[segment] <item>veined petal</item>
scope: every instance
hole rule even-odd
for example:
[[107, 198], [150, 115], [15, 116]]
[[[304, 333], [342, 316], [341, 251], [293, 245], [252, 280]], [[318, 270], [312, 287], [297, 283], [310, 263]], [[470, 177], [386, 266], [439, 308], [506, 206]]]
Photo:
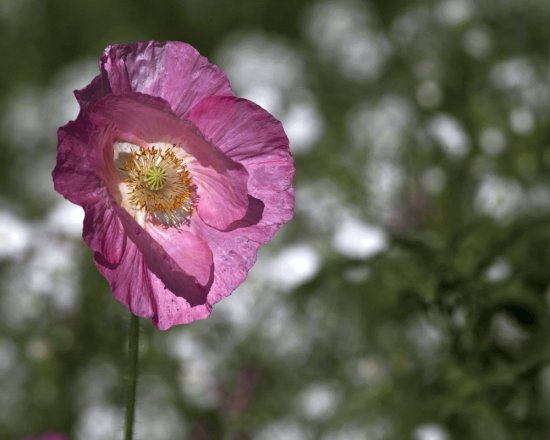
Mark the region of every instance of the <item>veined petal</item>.
[[[142, 254], [148, 269], [160, 279], [167, 289], [171, 291], [173, 295], [183, 298], [192, 306], [206, 303], [207, 292], [211, 282], [213, 269], [211, 252], [207, 244], [199, 237], [188, 231], [181, 231], [179, 238], [169, 234], [162, 234], [155, 230], [153, 226], [148, 227], [149, 233], [145, 230], [121, 207], [115, 205], [115, 210], [123, 225], [128, 237], [137, 247]], [[186, 247], [197, 254], [189, 255], [184, 254]], [[178, 241], [167, 243], [170, 238]]]
[[[132, 288], [139, 284], [143, 290], [149, 285], [151, 273], [162, 283], [162, 295], [153, 292], [137, 300], [130, 295], [131, 289], [123, 292], [118, 288], [118, 299], [142, 313], [146, 310], [153, 310], [151, 317], [155, 317], [159, 313], [163, 312], [161, 304], [170, 303], [169, 296], [178, 297], [190, 307], [206, 303], [206, 295], [212, 280], [213, 265], [211, 252], [206, 242], [189, 231], [182, 231], [174, 229], [164, 229], [151, 225], [147, 225], [147, 231], [143, 231], [128, 214], [113, 203], [101, 202], [84, 206], [86, 214], [83, 235], [86, 242], [94, 252], [94, 257], [97, 265], [102, 267], [102, 271], [113, 287], [124, 278], [124, 272], [138, 261], [142, 261], [148, 272], [132, 279]], [[154, 310], [145, 306], [152, 296], [164, 299], [164, 303], [155, 305]], [[105, 200], [111, 200], [107, 194]], [[132, 301], [137, 301], [132, 307]]]
[[99, 74], [85, 87], [79, 90], [75, 90], [74, 93], [77, 100], [83, 110], [87, 110], [103, 97], [112, 93], [110, 85], [105, 74]]
[[281, 124], [266, 111], [249, 101], [232, 97], [211, 97], [203, 100], [193, 108], [189, 117], [208, 140], [216, 145], [230, 157], [246, 166], [248, 173], [249, 208], [245, 217], [224, 231], [218, 231], [197, 220], [192, 225], [195, 231], [208, 242], [213, 253], [215, 269], [214, 280], [208, 296], [208, 302], [214, 304], [228, 295], [245, 279], [248, 271], [254, 263], [259, 246], [273, 238], [274, 234], [293, 216], [294, 196], [292, 185], [294, 173], [294, 164], [289, 149], [288, 141]]
[[112, 205], [109, 194], [105, 193], [104, 200], [84, 206], [85, 216], [83, 232], [83, 238], [91, 249], [96, 253], [96, 257], [106, 264], [113, 267], [119, 264], [125, 251], [126, 243], [126, 233], [123, 226]]
[[248, 186], [249, 194], [263, 202], [267, 207], [261, 218], [268, 223], [284, 224], [293, 216], [294, 200], [292, 184], [295, 170], [293, 159], [289, 149], [289, 142], [281, 123], [261, 107], [245, 99], [233, 97], [208, 97], [194, 107], [189, 117], [207, 139], [231, 158], [245, 166], [249, 175]]
[[211, 313], [211, 307], [206, 301], [206, 289], [203, 289], [203, 301], [193, 305], [189, 299], [197, 293], [197, 285], [193, 286], [186, 282], [184, 278], [175, 274], [166, 281], [166, 270], [158, 270], [159, 266], [172, 264], [160, 259], [157, 264], [152, 264], [151, 258], [154, 253], [144, 251], [132, 240], [128, 240], [125, 247], [119, 263], [115, 265], [108, 264], [96, 253], [95, 258], [95, 263], [101, 273], [108, 281], [116, 299], [129, 307], [130, 311], [140, 317], [152, 319], [154, 324], [161, 330], [167, 329], [174, 325], [188, 323], [198, 319], [206, 318]]
[[184, 118], [195, 103], [208, 96], [217, 95], [233, 95], [229, 82], [224, 72], [216, 66], [210, 63], [191, 46], [185, 43], [174, 41], [162, 42], [151, 41], [135, 43], [128, 45], [113, 45], [106, 48], [100, 62], [100, 68], [107, 79], [113, 94], [125, 94], [133, 92], [137, 92], [159, 97], [167, 101], [177, 116]]
[[109, 142], [112, 137], [112, 127], [105, 125], [99, 129], [93, 126], [87, 115], [81, 113], [78, 118], [58, 130], [57, 162], [52, 174], [55, 190], [71, 201], [81, 205], [98, 201], [103, 199], [105, 192], [105, 187], [102, 180], [103, 165], [101, 149], [105, 143]]
[[116, 265], [112, 265], [105, 261], [98, 254], [94, 255], [94, 260], [99, 271], [106, 278], [109, 283], [115, 298], [124, 304], [126, 304], [131, 312], [138, 316], [146, 318], [152, 318], [158, 314], [157, 305], [152, 289], [149, 273], [143, 254], [139, 250], [135, 243], [128, 240], [121, 258], [120, 263]]
[[157, 313], [152, 317], [154, 325], [161, 330], [165, 330], [175, 325], [185, 324], [208, 317], [212, 310], [211, 305], [207, 303], [191, 306], [182, 296], [176, 296], [166, 288], [160, 279], [154, 274], [150, 272], [149, 277], [152, 295], [157, 306]]
[[200, 101], [191, 111], [189, 118], [199, 129], [205, 138], [234, 160], [244, 164], [279, 160], [293, 162], [289, 150], [289, 142], [281, 123], [261, 107], [248, 100], [231, 96], [211, 96]]
[[212, 254], [208, 245], [203, 239], [188, 231], [180, 229], [160, 227], [146, 223], [145, 230], [163, 249], [183, 271], [192, 276], [203, 286], [208, 286], [211, 281], [213, 268], [212, 265]]
[[169, 230], [165, 231], [149, 226], [147, 232], [143, 231], [125, 211], [115, 205], [99, 204], [85, 206], [86, 215], [84, 231], [84, 238], [93, 251], [96, 265], [104, 277], [108, 280], [116, 299], [127, 305], [132, 312], [139, 316], [152, 319], [159, 328], [165, 329], [171, 326], [208, 316], [211, 308], [207, 302], [207, 292], [213, 278], [212, 254], [207, 244], [200, 238], [188, 231]]
[[243, 218], [246, 213], [248, 206], [247, 183], [248, 179], [248, 175], [243, 166], [228, 169], [223, 172], [219, 172], [214, 168], [209, 166], [205, 166], [199, 162], [193, 161], [189, 163], [188, 168], [194, 178], [194, 182], [197, 184], [199, 200], [197, 208], [200, 217], [208, 224], [213, 227], [221, 230], [225, 229], [234, 222]]

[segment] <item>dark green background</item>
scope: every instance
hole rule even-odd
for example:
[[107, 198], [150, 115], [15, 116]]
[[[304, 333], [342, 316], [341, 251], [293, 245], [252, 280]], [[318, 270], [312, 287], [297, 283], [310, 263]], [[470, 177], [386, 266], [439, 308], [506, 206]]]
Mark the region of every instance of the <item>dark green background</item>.
[[95, 64], [105, 45], [151, 39], [185, 40], [227, 71], [237, 94], [257, 97], [287, 125], [296, 157], [296, 218], [260, 253], [258, 264], [243, 287], [218, 307], [207, 320], [161, 332], [143, 320], [136, 439], [428, 440], [471, 439], [550, 439], [550, 328], [549, 324], [550, 214], [550, 3], [543, 0], [360, 1], [172, 0], [103, 1], [4, 0], [0, 1], [0, 128], [0, 188], [0, 439], [16, 439], [25, 434], [56, 430], [84, 440], [121, 438], [128, 311], [112, 298], [80, 237], [79, 215], [55, 194], [48, 174], [55, 163], [56, 128], [77, 114], [71, 90], [86, 84], [95, 74]]

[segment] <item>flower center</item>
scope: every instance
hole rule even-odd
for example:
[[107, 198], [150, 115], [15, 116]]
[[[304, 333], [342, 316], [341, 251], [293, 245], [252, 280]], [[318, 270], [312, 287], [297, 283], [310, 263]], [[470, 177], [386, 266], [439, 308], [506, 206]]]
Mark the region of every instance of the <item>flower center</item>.
[[133, 151], [128, 155], [121, 170], [126, 173], [125, 181], [128, 192], [128, 200], [134, 209], [143, 211], [157, 220], [165, 226], [178, 226], [186, 222], [191, 214], [196, 203], [196, 187], [191, 180], [191, 176], [182, 160], [177, 157], [174, 152], [174, 148], [160, 149], [154, 147]]
[[165, 169], [157, 165], [152, 167], [144, 173], [143, 181], [148, 189], [155, 191], [162, 189], [166, 185], [168, 175]]

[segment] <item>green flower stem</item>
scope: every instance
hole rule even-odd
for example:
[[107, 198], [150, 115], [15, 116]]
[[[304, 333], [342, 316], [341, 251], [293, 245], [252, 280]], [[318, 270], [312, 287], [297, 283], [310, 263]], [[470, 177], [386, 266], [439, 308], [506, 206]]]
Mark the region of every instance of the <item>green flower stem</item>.
[[133, 440], [133, 435], [134, 419], [138, 369], [139, 334], [139, 318], [133, 314], [131, 314], [130, 328], [129, 332], [128, 349], [128, 367], [127, 390], [125, 426], [125, 440]]

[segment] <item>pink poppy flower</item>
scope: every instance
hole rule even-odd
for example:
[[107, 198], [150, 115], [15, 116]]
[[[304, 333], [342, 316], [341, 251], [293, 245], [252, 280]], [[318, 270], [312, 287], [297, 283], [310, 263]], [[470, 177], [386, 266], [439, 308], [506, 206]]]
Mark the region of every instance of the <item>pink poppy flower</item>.
[[280, 227], [292, 218], [294, 201], [292, 182], [294, 165], [285, 133], [280, 122], [262, 108], [247, 100], [235, 97], [224, 72], [184, 42], [149, 42], [108, 46], [99, 61], [100, 73], [88, 86], [75, 92], [80, 108], [79, 117], [58, 130], [57, 164], [53, 172], [55, 189], [70, 201], [83, 206], [85, 213], [83, 237], [93, 252], [96, 266], [109, 283], [115, 298], [126, 305], [137, 316], [150, 318], [160, 330], [207, 317], [213, 305], [228, 295], [243, 282], [255, 260], [259, 246], [271, 240]]

